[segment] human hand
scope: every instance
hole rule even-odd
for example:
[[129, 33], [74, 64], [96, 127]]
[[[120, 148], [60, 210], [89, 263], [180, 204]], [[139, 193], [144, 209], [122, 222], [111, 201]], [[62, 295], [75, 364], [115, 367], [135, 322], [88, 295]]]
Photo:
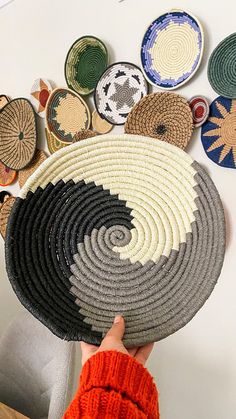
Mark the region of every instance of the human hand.
[[102, 341], [100, 346], [98, 347], [94, 345], [88, 344], [84, 342], [81, 342], [82, 361], [82, 365], [93, 355], [99, 352], [113, 350], [121, 352], [129, 355], [135, 358], [139, 362], [144, 365], [146, 362], [152, 350], [154, 343], [150, 343], [145, 345], [141, 347], [135, 347], [127, 350], [123, 344], [122, 340], [125, 330], [125, 322], [123, 316], [116, 316], [112, 326], [107, 333]]

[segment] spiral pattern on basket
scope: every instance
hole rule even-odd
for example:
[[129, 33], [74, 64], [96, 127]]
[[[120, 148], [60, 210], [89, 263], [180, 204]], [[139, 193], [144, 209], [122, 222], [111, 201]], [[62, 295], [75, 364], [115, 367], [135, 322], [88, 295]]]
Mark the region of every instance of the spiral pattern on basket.
[[90, 36], [86, 36], [77, 40], [70, 49], [66, 58], [65, 67], [65, 77], [69, 88], [74, 90], [81, 95], [87, 95], [93, 91], [101, 75], [108, 65], [108, 54], [105, 45], [97, 38]]
[[145, 34], [142, 42], [141, 51], [141, 60], [144, 72], [149, 82], [164, 89], [173, 89], [178, 87], [189, 79], [196, 72], [201, 60], [203, 48], [203, 32], [200, 23], [192, 15], [180, 10], [167, 13], [160, 16], [150, 25]]
[[211, 85], [214, 90], [219, 94], [224, 97], [229, 98], [236, 98], [236, 64], [235, 66], [236, 58], [236, 33], [233, 33], [220, 42], [218, 46], [214, 50], [211, 55], [208, 64], [208, 78]]
[[129, 346], [139, 345], [164, 338], [186, 324], [202, 306], [212, 291], [219, 276], [224, 256], [225, 239], [224, 215], [218, 192], [206, 172], [187, 154], [178, 148], [167, 143], [146, 137], [129, 135], [103, 135], [81, 141], [58, 151], [44, 162], [25, 184], [14, 206], [8, 226], [6, 245], [6, 259], [8, 275], [14, 289], [22, 303], [57, 335], [64, 339], [84, 340], [91, 343], [99, 343], [118, 312], [124, 315], [126, 321], [125, 344]]

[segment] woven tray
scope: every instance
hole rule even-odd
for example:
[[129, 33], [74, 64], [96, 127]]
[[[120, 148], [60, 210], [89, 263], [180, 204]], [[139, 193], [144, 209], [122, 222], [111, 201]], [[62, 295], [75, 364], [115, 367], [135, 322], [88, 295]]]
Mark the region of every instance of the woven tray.
[[108, 65], [108, 55], [106, 47], [101, 40], [92, 36], [85, 36], [78, 39], [71, 47], [67, 55], [65, 65], [65, 76], [68, 87], [73, 90], [82, 95], [86, 95], [94, 91], [94, 89], [101, 75]]
[[123, 62], [119, 62], [108, 67], [101, 77], [96, 87], [94, 94], [94, 99], [96, 108], [101, 118], [105, 119], [110, 123], [114, 125], [122, 125], [124, 124], [129, 113], [134, 105], [144, 96], [148, 93], [148, 85], [140, 69], [132, 63]]
[[5, 105], [0, 112], [0, 160], [8, 167], [15, 170], [19, 170], [27, 166], [33, 158], [36, 148], [37, 137], [35, 115], [31, 104], [26, 98], [19, 98], [13, 100]]
[[60, 150], [46, 160], [31, 177], [21, 191], [13, 208], [8, 226], [6, 242], [6, 263], [8, 275], [13, 288], [23, 305], [57, 335], [63, 339], [84, 341], [98, 344], [112, 323], [115, 313], [123, 314], [126, 321], [126, 331], [123, 342], [128, 346], [137, 346], [164, 338], [186, 324], [202, 306], [213, 290], [221, 270], [225, 248], [225, 228], [224, 215], [219, 195], [212, 181], [202, 167], [183, 151], [167, 143], [146, 137], [126, 135], [102, 135], [80, 141]]
[[73, 91], [65, 88], [58, 88], [53, 90], [46, 105], [46, 127], [49, 133], [52, 134], [55, 139], [65, 143], [72, 143], [75, 134], [82, 129], [87, 129], [90, 127], [91, 119], [89, 108], [81, 97]]
[[220, 166], [236, 169], [236, 100], [227, 99], [220, 96], [211, 103], [210, 108], [209, 118], [202, 127], [201, 138], [204, 149], [210, 159]]
[[174, 10], [160, 16], [151, 23], [144, 36], [141, 47], [141, 61], [144, 72], [148, 81], [152, 84], [164, 89], [175, 89], [189, 80], [197, 70], [201, 61], [203, 50], [203, 30], [198, 20], [190, 14], [180, 10]]
[[193, 119], [190, 107], [186, 99], [181, 96], [174, 93], [163, 92], [161, 93], [154, 93], [146, 96], [136, 104], [128, 116], [125, 126], [125, 132], [131, 134], [135, 134], [148, 136], [156, 138], [160, 140], [168, 142], [181, 148], [184, 150], [190, 141], [193, 129]]
[[214, 50], [211, 55], [208, 64], [208, 78], [210, 83], [212, 87], [216, 92], [224, 97], [229, 98], [236, 98], [236, 68], [235, 64], [236, 60], [236, 33], [234, 33], [222, 40], [220, 43]]

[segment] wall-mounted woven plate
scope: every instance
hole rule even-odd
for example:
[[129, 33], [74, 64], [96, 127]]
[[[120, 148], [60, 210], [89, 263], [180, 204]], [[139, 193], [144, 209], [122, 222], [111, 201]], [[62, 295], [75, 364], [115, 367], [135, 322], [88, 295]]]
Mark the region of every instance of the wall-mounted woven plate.
[[109, 123], [106, 119], [102, 118], [101, 117], [95, 109], [92, 114], [92, 124], [93, 128], [96, 132], [101, 134], [105, 134], [111, 131], [113, 127], [113, 125]]
[[181, 96], [174, 93], [166, 92], [156, 93], [147, 95], [135, 105], [128, 116], [125, 126], [125, 132], [131, 134], [144, 135], [168, 142], [181, 148], [185, 149], [189, 142], [193, 131], [193, 119], [190, 107], [186, 99]]
[[7, 186], [14, 182], [15, 178], [16, 180], [17, 173], [15, 170], [11, 169], [10, 169], [1, 162], [0, 163], [0, 186]]
[[204, 149], [209, 158], [217, 164], [224, 167], [232, 168], [236, 169], [236, 100], [227, 99], [220, 96], [211, 103], [209, 117], [202, 127], [201, 138]]
[[80, 130], [89, 128], [91, 120], [90, 112], [87, 105], [81, 97], [73, 91], [65, 88], [56, 88], [51, 94], [46, 106], [46, 129], [58, 140], [64, 142], [71, 143], [75, 134]]
[[14, 206], [8, 224], [6, 243], [6, 265], [9, 278], [15, 292], [24, 306], [61, 338], [71, 340], [82, 340], [98, 344], [112, 323], [115, 313], [123, 314], [126, 321], [124, 343], [129, 346], [137, 346], [164, 338], [186, 324], [202, 306], [213, 290], [221, 270], [225, 248], [225, 228], [224, 215], [219, 195], [211, 179], [198, 163], [180, 149], [162, 141], [146, 137], [127, 135], [102, 135], [80, 141], [60, 150], [46, 160], [24, 185]]
[[53, 89], [48, 79], [39, 79], [35, 80], [33, 85], [31, 89], [30, 100], [34, 108], [36, 113], [38, 113], [39, 116], [44, 117], [45, 117], [45, 110], [46, 104], [51, 93]]
[[116, 63], [107, 68], [101, 77], [96, 87], [94, 94], [95, 105], [98, 112], [101, 117], [104, 118], [113, 125], [120, 125], [124, 124], [129, 113], [133, 106], [144, 96], [148, 93], [148, 85], [140, 69], [133, 64], [125, 62], [119, 62], [121, 63]]
[[33, 157], [35, 152], [37, 136], [35, 116], [33, 108], [30, 102], [24, 98], [18, 98], [20, 99], [15, 99], [5, 105], [0, 112], [0, 160], [8, 167], [15, 170], [20, 170], [29, 164]]
[[195, 128], [200, 127], [207, 120], [209, 113], [209, 105], [207, 99], [203, 96], [193, 96], [189, 101], [189, 105], [192, 111], [193, 119], [193, 123]]
[[236, 32], [227, 37], [215, 48], [210, 57], [208, 64], [208, 78], [210, 83], [212, 87], [216, 92], [224, 97], [229, 98], [236, 98], [236, 37]]
[[92, 36], [85, 36], [78, 39], [71, 47], [67, 55], [65, 65], [65, 76], [68, 87], [73, 90], [82, 95], [86, 95], [94, 91], [96, 85], [101, 75], [107, 67], [108, 63], [108, 55], [106, 47], [102, 41]]
[[203, 30], [198, 20], [190, 14], [180, 10], [174, 10], [160, 16], [151, 23], [144, 36], [141, 47], [141, 61], [144, 72], [148, 81], [152, 84], [164, 89], [175, 89], [189, 80], [194, 74], [198, 68], [202, 57], [203, 49]]
[[33, 160], [31, 162], [26, 168], [19, 171], [18, 180], [20, 188], [22, 188], [26, 181], [35, 171], [42, 163], [44, 161], [48, 158], [47, 157], [46, 153], [42, 150], [36, 150]]

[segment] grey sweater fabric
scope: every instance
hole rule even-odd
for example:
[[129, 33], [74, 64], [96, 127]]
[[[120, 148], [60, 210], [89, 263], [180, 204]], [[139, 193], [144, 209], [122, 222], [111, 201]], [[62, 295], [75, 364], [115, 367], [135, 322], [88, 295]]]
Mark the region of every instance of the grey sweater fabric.
[[73, 382], [75, 371], [75, 358], [76, 350], [75, 343], [63, 341], [55, 336], [43, 325], [28, 312], [24, 312], [14, 320], [0, 340], [0, 401], [11, 407], [32, 419], [60, 419], [64, 412], [72, 396], [73, 388]]

